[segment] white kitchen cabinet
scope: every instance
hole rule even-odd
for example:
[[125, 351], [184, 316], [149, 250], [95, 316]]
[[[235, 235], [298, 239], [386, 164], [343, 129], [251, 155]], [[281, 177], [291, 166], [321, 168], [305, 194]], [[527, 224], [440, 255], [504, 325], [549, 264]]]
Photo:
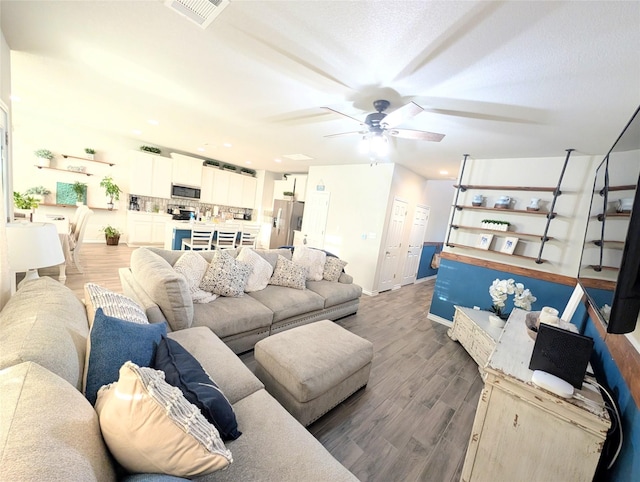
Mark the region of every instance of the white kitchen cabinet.
[[202, 187], [202, 174], [203, 160], [201, 159], [188, 156], [176, 153], [171, 153], [172, 161], [172, 182], [175, 184], [196, 187]]
[[127, 218], [127, 244], [132, 245], [163, 244], [164, 240], [166, 223], [171, 220], [171, 216], [163, 213], [149, 213], [133, 211], [128, 211]]
[[172, 159], [139, 151], [132, 151], [130, 154], [130, 177], [129, 190], [131, 194], [168, 199], [171, 197], [172, 165]]
[[206, 203], [226, 206], [248, 208], [254, 208], [257, 185], [257, 179], [249, 176], [234, 173], [214, 168], [203, 166], [201, 169], [202, 182], [201, 189], [201, 202]]
[[243, 180], [244, 176], [237, 174], [233, 174], [229, 176], [228, 201], [228, 205], [236, 207], [242, 207], [243, 197]]
[[531, 381], [532, 371], [528, 367], [534, 344], [525, 329], [525, 310], [514, 309], [485, 367], [485, 385], [480, 396], [462, 472], [461, 480], [465, 482], [478, 481], [585, 481], [593, 479], [610, 423], [600, 392], [585, 385], [577, 392], [581, 398], [562, 398], [536, 386]]
[[248, 208], [252, 209], [255, 207], [255, 203], [257, 187], [257, 179], [253, 177], [241, 176], [243, 178], [242, 191], [242, 201], [240, 207]]
[[214, 170], [213, 189], [213, 203], [223, 205], [231, 205], [229, 202], [229, 185], [232, 174], [230, 172], [222, 170]]
[[286, 180], [278, 180], [274, 181], [274, 192], [273, 196], [274, 200], [284, 200], [285, 198], [282, 192], [295, 192], [295, 200], [305, 202], [306, 193], [307, 175], [295, 174], [289, 174]]

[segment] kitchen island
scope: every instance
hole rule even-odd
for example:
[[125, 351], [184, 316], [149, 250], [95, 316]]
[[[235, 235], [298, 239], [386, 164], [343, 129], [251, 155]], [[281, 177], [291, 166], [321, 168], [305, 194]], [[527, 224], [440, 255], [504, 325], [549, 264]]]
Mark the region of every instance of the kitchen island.
[[[223, 223], [209, 222], [196, 222], [192, 224], [189, 220], [173, 220], [166, 223], [165, 230], [164, 245], [164, 249], [175, 250], [181, 250], [183, 239], [187, 239], [191, 237], [191, 230], [193, 226], [210, 227], [214, 228], [223, 226]], [[246, 224], [250, 224], [253, 225], [258, 223], [250, 221], [237, 220], [232, 223], [242, 226]], [[264, 232], [265, 228], [263, 224], [261, 232]], [[258, 244], [260, 244], [260, 235], [258, 239]]]

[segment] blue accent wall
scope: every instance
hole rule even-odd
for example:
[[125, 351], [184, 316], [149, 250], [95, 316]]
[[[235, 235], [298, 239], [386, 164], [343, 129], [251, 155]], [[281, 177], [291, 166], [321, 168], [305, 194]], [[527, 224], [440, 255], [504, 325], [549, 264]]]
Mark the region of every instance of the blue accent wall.
[[420, 261], [417, 274], [417, 279], [425, 278], [427, 277], [436, 275], [438, 273], [438, 269], [431, 268], [431, 263], [433, 255], [437, 252], [439, 253], [442, 248], [442, 243], [437, 243], [433, 244], [425, 244], [422, 249]]
[[[430, 313], [450, 321], [454, 320], [454, 305], [469, 307], [478, 306], [482, 309], [487, 310], [492, 306], [492, 300], [488, 290], [495, 279], [506, 279], [513, 278], [516, 282], [523, 283], [537, 299], [532, 306], [533, 311], [539, 310], [544, 306], [551, 306], [562, 312], [568, 301], [573, 291], [573, 287], [487, 268], [467, 264], [442, 258], [436, 282]], [[513, 308], [513, 296], [510, 296], [507, 301], [505, 311], [510, 312]]]
[[[504, 279], [512, 278], [524, 284], [538, 298], [531, 309], [538, 310], [545, 306], [553, 306], [562, 313], [573, 291], [573, 287], [468, 264], [442, 258], [436, 282], [430, 313], [451, 321], [454, 313], [454, 305], [471, 307], [478, 306], [482, 309], [488, 309], [492, 302], [488, 290], [489, 286], [495, 278]], [[611, 470], [600, 469], [595, 480], [620, 482], [640, 481], [640, 412], [633, 399], [628, 386], [624, 380], [607, 347], [589, 316], [584, 305], [580, 303], [571, 321], [578, 326], [580, 332], [594, 339], [594, 349], [591, 360], [592, 366], [600, 383], [607, 387], [617, 403], [621, 415], [624, 441], [620, 454]], [[513, 308], [511, 297], [507, 306], [507, 312]]]

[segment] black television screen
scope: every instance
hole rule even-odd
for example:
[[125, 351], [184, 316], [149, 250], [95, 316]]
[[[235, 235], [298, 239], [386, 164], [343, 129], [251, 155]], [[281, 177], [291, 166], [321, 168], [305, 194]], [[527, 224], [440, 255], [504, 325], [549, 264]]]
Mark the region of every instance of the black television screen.
[[590, 302], [595, 308], [608, 333], [624, 334], [634, 331], [640, 312], [640, 196], [636, 196], [640, 181], [640, 107], [633, 116], [597, 169], [578, 279]]

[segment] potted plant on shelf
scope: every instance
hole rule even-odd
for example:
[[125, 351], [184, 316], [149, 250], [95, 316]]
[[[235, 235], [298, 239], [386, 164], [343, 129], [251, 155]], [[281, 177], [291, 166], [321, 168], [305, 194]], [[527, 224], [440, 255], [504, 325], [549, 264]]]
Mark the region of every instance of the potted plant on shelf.
[[72, 189], [76, 195], [77, 200], [76, 205], [79, 206], [83, 205], [85, 200], [86, 195], [87, 185], [78, 181], [77, 181], [72, 185]]
[[235, 173], [236, 169], [236, 166], [229, 164], [224, 163], [222, 167], [223, 170], [234, 171]]
[[90, 148], [85, 148], [84, 151], [86, 153], [87, 159], [91, 160], [95, 160], [95, 155], [96, 151], [94, 149]]
[[118, 245], [121, 234], [120, 230], [110, 225], [108, 225], [100, 229], [105, 235], [106, 244], [116, 246]]
[[283, 194], [284, 199], [287, 200], [293, 201], [295, 196], [295, 193], [291, 191], [284, 191]]
[[119, 196], [122, 191], [119, 186], [114, 183], [112, 177], [106, 176], [100, 181], [100, 187], [104, 188], [105, 194], [109, 199], [107, 205], [109, 210], [113, 210], [114, 206], [114, 200], [119, 200]]
[[218, 167], [219, 169], [220, 163], [220, 162], [216, 160], [212, 160], [208, 159], [203, 162], [203, 165], [208, 166]]
[[150, 146], [142, 145], [141, 147], [140, 145], [140, 150], [147, 152], [155, 153], [156, 154], [160, 154], [161, 152], [161, 150], [159, 148]]
[[243, 168], [240, 169], [241, 174], [249, 175], [250, 176], [254, 176], [256, 172], [255, 170], [243, 167]]
[[46, 149], [40, 149], [35, 151], [35, 154], [38, 160], [38, 166], [43, 167], [50, 167], [50, 163], [51, 159], [53, 159], [54, 156], [52, 152]]
[[25, 217], [32, 221], [34, 212], [39, 204], [37, 200], [31, 196], [26, 194], [22, 194], [14, 191], [13, 196], [14, 204], [16, 211], [24, 213]]
[[50, 195], [51, 191], [43, 186], [35, 186], [37, 187], [32, 187], [26, 190], [24, 194], [27, 195], [31, 195], [40, 203], [44, 203], [46, 196]]

